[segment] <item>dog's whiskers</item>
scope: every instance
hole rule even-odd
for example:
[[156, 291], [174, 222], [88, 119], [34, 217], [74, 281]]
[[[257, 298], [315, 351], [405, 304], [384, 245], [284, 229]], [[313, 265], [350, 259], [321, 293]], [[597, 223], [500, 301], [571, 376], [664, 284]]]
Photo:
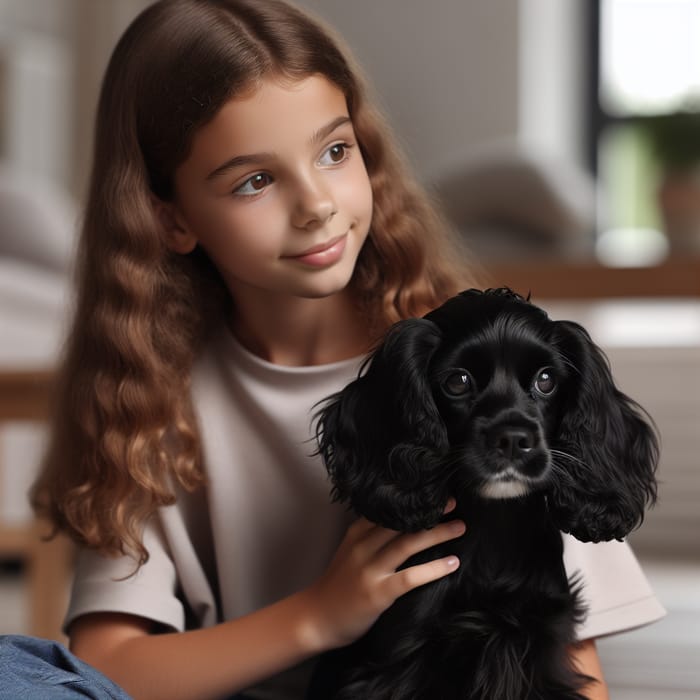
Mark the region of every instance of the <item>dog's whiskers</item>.
[[[590, 471], [591, 467], [586, 462], [575, 456], [569, 453], [565, 452], [561, 450], [554, 449], [550, 449], [550, 454], [554, 457], [560, 457], [566, 460], [576, 463], [580, 466]], [[552, 461], [553, 466], [559, 466], [556, 462], [556, 460]]]

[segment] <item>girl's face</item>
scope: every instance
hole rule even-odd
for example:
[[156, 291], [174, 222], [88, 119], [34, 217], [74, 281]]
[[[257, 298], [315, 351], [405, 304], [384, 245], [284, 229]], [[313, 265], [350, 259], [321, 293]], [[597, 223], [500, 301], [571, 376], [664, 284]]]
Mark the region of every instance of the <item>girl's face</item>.
[[343, 289], [350, 280], [358, 255], [367, 236], [372, 214], [372, 191], [343, 93], [324, 77], [313, 76], [293, 84], [267, 80], [249, 96], [233, 99], [224, 105], [213, 120], [195, 134], [190, 155], [175, 172], [175, 197], [173, 209], [175, 249], [185, 252], [199, 242], [218, 268], [237, 303], [249, 298], [289, 295], [307, 298], [324, 297]]

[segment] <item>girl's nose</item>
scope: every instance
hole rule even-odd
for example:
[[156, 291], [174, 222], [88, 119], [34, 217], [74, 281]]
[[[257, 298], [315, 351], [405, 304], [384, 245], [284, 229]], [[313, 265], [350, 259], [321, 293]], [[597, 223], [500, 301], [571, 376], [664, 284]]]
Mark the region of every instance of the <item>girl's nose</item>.
[[319, 182], [308, 181], [299, 186], [292, 216], [293, 225], [298, 228], [307, 229], [314, 229], [326, 223], [337, 211], [335, 203], [330, 191]]

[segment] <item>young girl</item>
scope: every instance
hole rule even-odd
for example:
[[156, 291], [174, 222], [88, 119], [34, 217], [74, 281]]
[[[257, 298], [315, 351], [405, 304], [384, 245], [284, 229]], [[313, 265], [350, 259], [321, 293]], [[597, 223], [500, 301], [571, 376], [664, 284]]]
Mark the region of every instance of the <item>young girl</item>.
[[[356, 640], [400, 594], [454, 572], [460, 563], [453, 556], [396, 572], [409, 555], [463, 534], [466, 524], [452, 521], [420, 534], [400, 535], [351, 516], [331, 500], [325, 470], [311, 440], [313, 407], [355, 377], [366, 353], [393, 321], [426, 312], [470, 282], [436, 212], [407, 173], [355, 69], [328, 30], [281, 0], [162, 0], [135, 19], [115, 49], [104, 81], [98, 113], [93, 171], [83, 230], [78, 308], [63, 369], [50, 451], [34, 495], [37, 508], [81, 546], [67, 625], [72, 651], [94, 669], [67, 655], [84, 688], [108, 687], [96, 668], [136, 698], [208, 699], [244, 692], [248, 698], [302, 699], [311, 659], [320, 652]], [[582, 670], [599, 680], [588, 691], [591, 698], [607, 697], [592, 637], [651, 621], [660, 609], [625, 544], [597, 547], [567, 543], [568, 569], [583, 572], [592, 607], [574, 654]], [[26, 676], [32, 661], [17, 653], [13, 677]], [[617, 586], [601, 592], [607, 574]], [[126, 697], [114, 687], [106, 697]]]

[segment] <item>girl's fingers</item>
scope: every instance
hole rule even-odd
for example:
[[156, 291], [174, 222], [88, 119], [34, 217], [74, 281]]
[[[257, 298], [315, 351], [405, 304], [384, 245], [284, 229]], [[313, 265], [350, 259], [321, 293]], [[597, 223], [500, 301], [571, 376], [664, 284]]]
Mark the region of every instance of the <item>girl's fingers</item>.
[[393, 600], [416, 588], [449, 575], [458, 569], [460, 562], [456, 556], [450, 556], [434, 560], [398, 571], [387, 580], [387, 584], [390, 590], [389, 594]]
[[431, 547], [456, 538], [464, 534], [466, 527], [462, 520], [454, 520], [440, 524], [433, 528], [415, 533], [395, 536], [384, 548], [381, 559], [382, 566], [393, 571], [412, 556]]
[[458, 568], [459, 562], [456, 556], [444, 557], [397, 571], [398, 567], [413, 555], [434, 545], [459, 537], [466, 529], [461, 520], [443, 523], [430, 530], [409, 534], [403, 534], [360, 519], [351, 526], [328, 568], [312, 587], [311, 599], [318, 613], [313, 614], [321, 636], [326, 635], [331, 647], [349, 643], [365, 632], [383, 611], [399, 597], [412, 589], [446, 576]]
[[[382, 549], [393, 540], [402, 536], [400, 532], [380, 526], [360, 516], [351, 526], [348, 532], [347, 541], [349, 545], [360, 545], [369, 557]], [[423, 546], [419, 544], [419, 548], [412, 551], [407, 548], [410, 553], [401, 560], [397, 566], [412, 555], [428, 547], [453, 538], [462, 534], [464, 530], [459, 531], [459, 526], [456, 526], [456, 534], [447, 535], [444, 539], [440, 539], [445, 523], [425, 532], [432, 534], [426, 539], [430, 543]], [[450, 496], [443, 512], [445, 514], [452, 512], [456, 506], [456, 500]], [[437, 533], [438, 539], [434, 539]]]
[[447, 503], [443, 512], [443, 514], [447, 514], [453, 511], [456, 507], [456, 501], [453, 497], [449, 497]]
[[461, 536], [465, 532], [466, 526], [460, 519], [442, 523], [431, 529], [409, 534], [404, 534], [379, 526], [361, 518], [351, 526], [345, 543], [354, 553], [355, 561], [364, 562], [376, 571], [390, 575], [412, 556], [431, 547]]
[[399, 536], [399, 532], [388, 529], [371, 522], [364, 518], [360, 518], [351, 526], [346, 537], [347, 544], [361, 550], [368, 559], [372, 557], [392, 540]]
[[360, 517], [352, 523], [348, 529], [346, 535], [346, 540], [351, 543], [358, 541], [365, 537], [369, 531], [376, 527], [376, 526], [365, 518]]

